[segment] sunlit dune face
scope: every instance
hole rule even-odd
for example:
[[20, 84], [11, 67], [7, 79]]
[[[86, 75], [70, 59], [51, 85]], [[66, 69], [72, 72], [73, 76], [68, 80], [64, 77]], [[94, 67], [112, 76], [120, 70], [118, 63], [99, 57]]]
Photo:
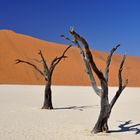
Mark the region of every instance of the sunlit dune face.
[[[42, 68], [37, 61], [33, 61], [36, 59], [40, 60], [40, 58], [37, 51], [42, 50], [43, 54], [45, 57], [48, 64], [49, 65], [52, 59], [56, 57], [57, 56], [61, 55], [66, 46], [66, 45], [49, 42], [41, 40], [28, 36], [20, 34], [18, 34], [12, 31], [8, 30], [1, 30], [0, 33], [0, 49], [1, 47], [0, 54], [0, 83], [7, 84], [44, 84], [44, 79], [31, 67], [25, 64], [23, 64], [15, 65], [15, 59], [19, 58], [22, 59], [35, 63], [41, 70]], [[52, 81], [54, 85], [90, 85], [90, 82], [86, 73], [85, 70], [79, 51], [76, 47], [72, 47], [67, 53], [68, 58], [64, 59], [55, 69]], [[128, 87], [129, 86], [133, 86], [135, 87], [140, 86], [140, 78], [139, 74], [140, 66], [140, 58], [136, 57], [131, 57], [127, 56], [123, 71], [123, 80], [127, 79], [128, 77], [129, 81]], [[111, 63], [109, 76], [109, 85], [113, 86], [117, 86], [117, 79], [118, 67], [120, 63], [121, 57], [120, 55], [114, 55]], [[96, 62], [98, 67], [103, 71], [104, 71], [105, 62], [107, 55], [108, 54], [104, 52], [92, 51], [95, 61]], [[97, 83], [99, 84], [99, 80]]]

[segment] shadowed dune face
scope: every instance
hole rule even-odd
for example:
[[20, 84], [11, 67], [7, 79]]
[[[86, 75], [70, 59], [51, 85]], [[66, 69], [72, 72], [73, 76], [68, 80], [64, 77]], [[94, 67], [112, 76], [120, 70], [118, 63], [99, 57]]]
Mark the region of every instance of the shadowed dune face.
[[[39, 66], [39, 64], [36, 60], [35, 62], [34, 59], [40, 59], [38, 53], [39, 50], [43, 50], [42, 51], [46, 59], [48, 65], [49, 65], [52, 59], [57, 56], [61, 55], [66, 46], [66, 45], [49, 42], [41, 40], [28, 36], [22, 34], [18, 34], [12, 31], [8, 30], [0, 30], [0, 83], [3, 84], [44, 84], [44, 80], [34, 69], [29, 66], [25, 64], [21, 64], [15, 65], [15, 59], [20, 58], [18, 59], [23, 59], [28, 61], [33, 62], [38, 66]], [[67, 53], [68, 58], [67, 58], [60, 63], [56, 68], [54, 72], [53, 78], [52, 80], [54, 85], [90, 85], [90, 82], [85, 71], [83, 63], [80, 56], [79, 51], [76, 47], [72, 47]], [[139, 74], [140, 66], [140, 58], [138, 57], [132, 57], [128, 56], [125, 63], [123, 73], [123, 78], [124, 80], [128, 78], [129, 80], [129, 86], [139, 87], [140, 85], [140, 78]], [[117, 86], [117, 73], [119, 64], [121, 59], [121, 55], [114, 55], [112, 61], [110, 68], [110, 72], [109, 85], [112, 86]], [[106, 58], [108, 53], [104, 52], [92, 51], [95, 61], [96, 62], [98, 67], [103, 71], [104, 71], [104, 67]], [[39, 69], [42, 69], [41, 65]]]

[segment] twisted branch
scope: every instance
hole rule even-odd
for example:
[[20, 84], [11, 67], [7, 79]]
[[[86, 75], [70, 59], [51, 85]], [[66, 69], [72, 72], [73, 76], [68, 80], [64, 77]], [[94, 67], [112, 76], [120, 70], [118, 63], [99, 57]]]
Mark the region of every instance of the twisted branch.
[[128, 79], [126, 80], [124, 85], [122, 85], [122, 73], [123, 67], [126, 57], [125, 55], [124, 55], [120, 64], [118, 74], [118, 89], [115, 96], [113, 98], [110, 104], [111, 110], [112, 108], [116, 102], [122, 92], [128, 84]]
[[75, 41], [80, 41], [83, 45], [85, 49], [86, 54], [85, 54], [93, 70], [100, 80], [103, 79], [104, 81], [104, 77], [103, 74], [97, 67], [93, 59], [91, 52], [89, 48], [89, 46], [86, 40], [77, 33], [75, 32], [73, 28], [71, 28], [70, 33], [73, 37], [74, 37]]
[[49, 71], [48, 67], [43, 55], [41, 50], [40, 49], [38, 54], [41, 56], [41, 61], [44, 68], [44, 74], [45, 72], [46, 76]]
[[27, 61], [26, 61], [19, 59], [14, 60], [17, 62], [15, 64], [23, 63], [27, 64], [31, 66], [36, 70], [46, 79], [47, 79], [47, 76], [35, 65]]
[[63, 35], [60, 36], [67, 40], [75, 44], [76, 46], [77, 44], [78, 49], [79, 47], [80, 53], [81, 55], [86, 69], [86, 73], [87, 73], [90, 79], [92, 87], [97, 95], [101, 97], [102, 90], [98, 88], [94, 77], [92, 71], [88, 60], [82, 48], [76, 39], [75, 40], [71, 40], [71, 39]]
[[60, 57], [57, 57], [53, 59], [50, 65], [50, 68], [49, 68], [51, 72], [52, 74], [52, 72], [56, 66], [63, 58], [67, 58], [67, 56], [65, 56], [65, 54], [69, 49], [69, 47], [70, 49], [72, 45], [69, 45], [64, 51]]
[[111, 61], [113, 53], [115, 52], [120, 45], [119, 43], [114, 49], [113, 47], [111, 51], [110, 52], [110, 53], [107, 58], [106, 63], [105, 69], [104, 76], [107, 82], [108, 82], [108, 80], [109, 68]]

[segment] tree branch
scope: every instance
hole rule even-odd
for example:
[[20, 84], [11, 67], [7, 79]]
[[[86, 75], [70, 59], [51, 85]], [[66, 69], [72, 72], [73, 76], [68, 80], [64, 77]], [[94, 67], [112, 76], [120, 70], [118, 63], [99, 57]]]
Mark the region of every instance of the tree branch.
[[41, 50], [40, 49], [38, 54], [40, 55], [42, 60], [41, 61], [44, 68], [44, 72], [47, 76], [47, 73], [49, 73], [49, 70], [46, 62], [43, 55]]
[[108, 80], [109, 68], [111, 61], [113, 53], [115, 52], [120, 45], [119, 43], [114, 49], [113, 47], [111, 51], [110, 52], [110, 53], [107, 58], [106, 63], [105, 69], [104, 76], [107, 82], [108, 82]]
[[75, 44], [75, 40], [73, 40], [69, 38], [64, 35], [61, 35], [59, 36]]
[[123, 67], [126, 57], [125, 55], [124, 55], [120, 64], [118, 74], [118, 81], [119, 89], [122, 90], [122, 74], [121, 76], [123, 68]]
[[89, 63], [88, 60], [85, 55], [83, 50], [82, 49], [82, 48], [78, 42], [76, 43], [80, 51], [80, 53], [82, 56], [83, 61], [85, 65], [86, 71], [90, 79], [92, 87], [97, 95], [101, 97], [102, 90], [98, 88], [94, 77]]
[[22, 60], [18, 59], [14, 60], [17, 62], [15, 64], [23, 63], [27, 64], [31, 66], [36, 70], [47, 80], [48, 79], [46, 75], [35, 65], [27, 61]]
[[120, 64], [118, 74], [118, 89], [115, 96], [113, 98], [110, 104], [111, 109], [112, 109], [117, 100], [124, 89], [127, 85], [128, 83], [128, 78], [126, 81], [124, 85], [122, 87], [122, 73], [123, 67], [126, 57], [125, 55], [124, 55]]
[[102, 90], [98, 88], [94, 77], [89, 63], [88, 59], [87, 59], [85, 54], [82, 48], [78, 42], [77, 40], [72, 40], [69, 38], [63, 35], [60, 36], [67, 40], [73, 43], [79, 48], [80, 52], [81, 55], [85, 66], [86, 72], [88, 75], [90, 79], [92, 87], [97, 95], [101, 97]]
[[65, 54], [69, 49], [72, 45], [69, 45], [64, 51], [60, 57], [57, 57], [52, 60], [50, 67], [50, 71], [52, 72], [56, 66], [63, 58], [67, 58], [67, 56], [65, 56]]
[[104, 77], [103, 74], [97, 67], [93, 59], [91, 52], [89, 48], [89, 46], [86, 40], [77, 33], [75, 32], [73, 28], [71, 28], [70, 33], [74, 38], [76, 43], [76, 41], [80, 41], [83, 45], [85, 49], [86, 55], [87, 58], [93, 70], [101, 81], [102, 78], [104, 81]]

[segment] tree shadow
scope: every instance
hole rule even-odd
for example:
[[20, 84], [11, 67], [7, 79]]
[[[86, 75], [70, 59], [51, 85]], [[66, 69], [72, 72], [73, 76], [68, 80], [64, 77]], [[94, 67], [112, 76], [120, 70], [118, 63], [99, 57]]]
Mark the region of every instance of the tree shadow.
[[69, 107], [56, 108], [53, 109], [56, 110], [64, 110], [62, 109], [66, 110], [64, 109], [69, 110], [70, 109], [82, 111], [85, 109], [94, 107], [92, 106], [67, 106]]
[[[119, 125], [118, 127], [121, 129], [117, 130], [113, 130], [109, 131], [109, 133], [118, 132], [123, 132], [134, 131], [136, 135], [140, 134], [140, 129], [136, 126], [140, 126], [140, 122], [139, 124], [129, 125], [132, 124], [132, 120], [128, 120], [130, 121], [125, 121], [124, 123]], [[128, 125], [130, 126], [127, 126]]]

